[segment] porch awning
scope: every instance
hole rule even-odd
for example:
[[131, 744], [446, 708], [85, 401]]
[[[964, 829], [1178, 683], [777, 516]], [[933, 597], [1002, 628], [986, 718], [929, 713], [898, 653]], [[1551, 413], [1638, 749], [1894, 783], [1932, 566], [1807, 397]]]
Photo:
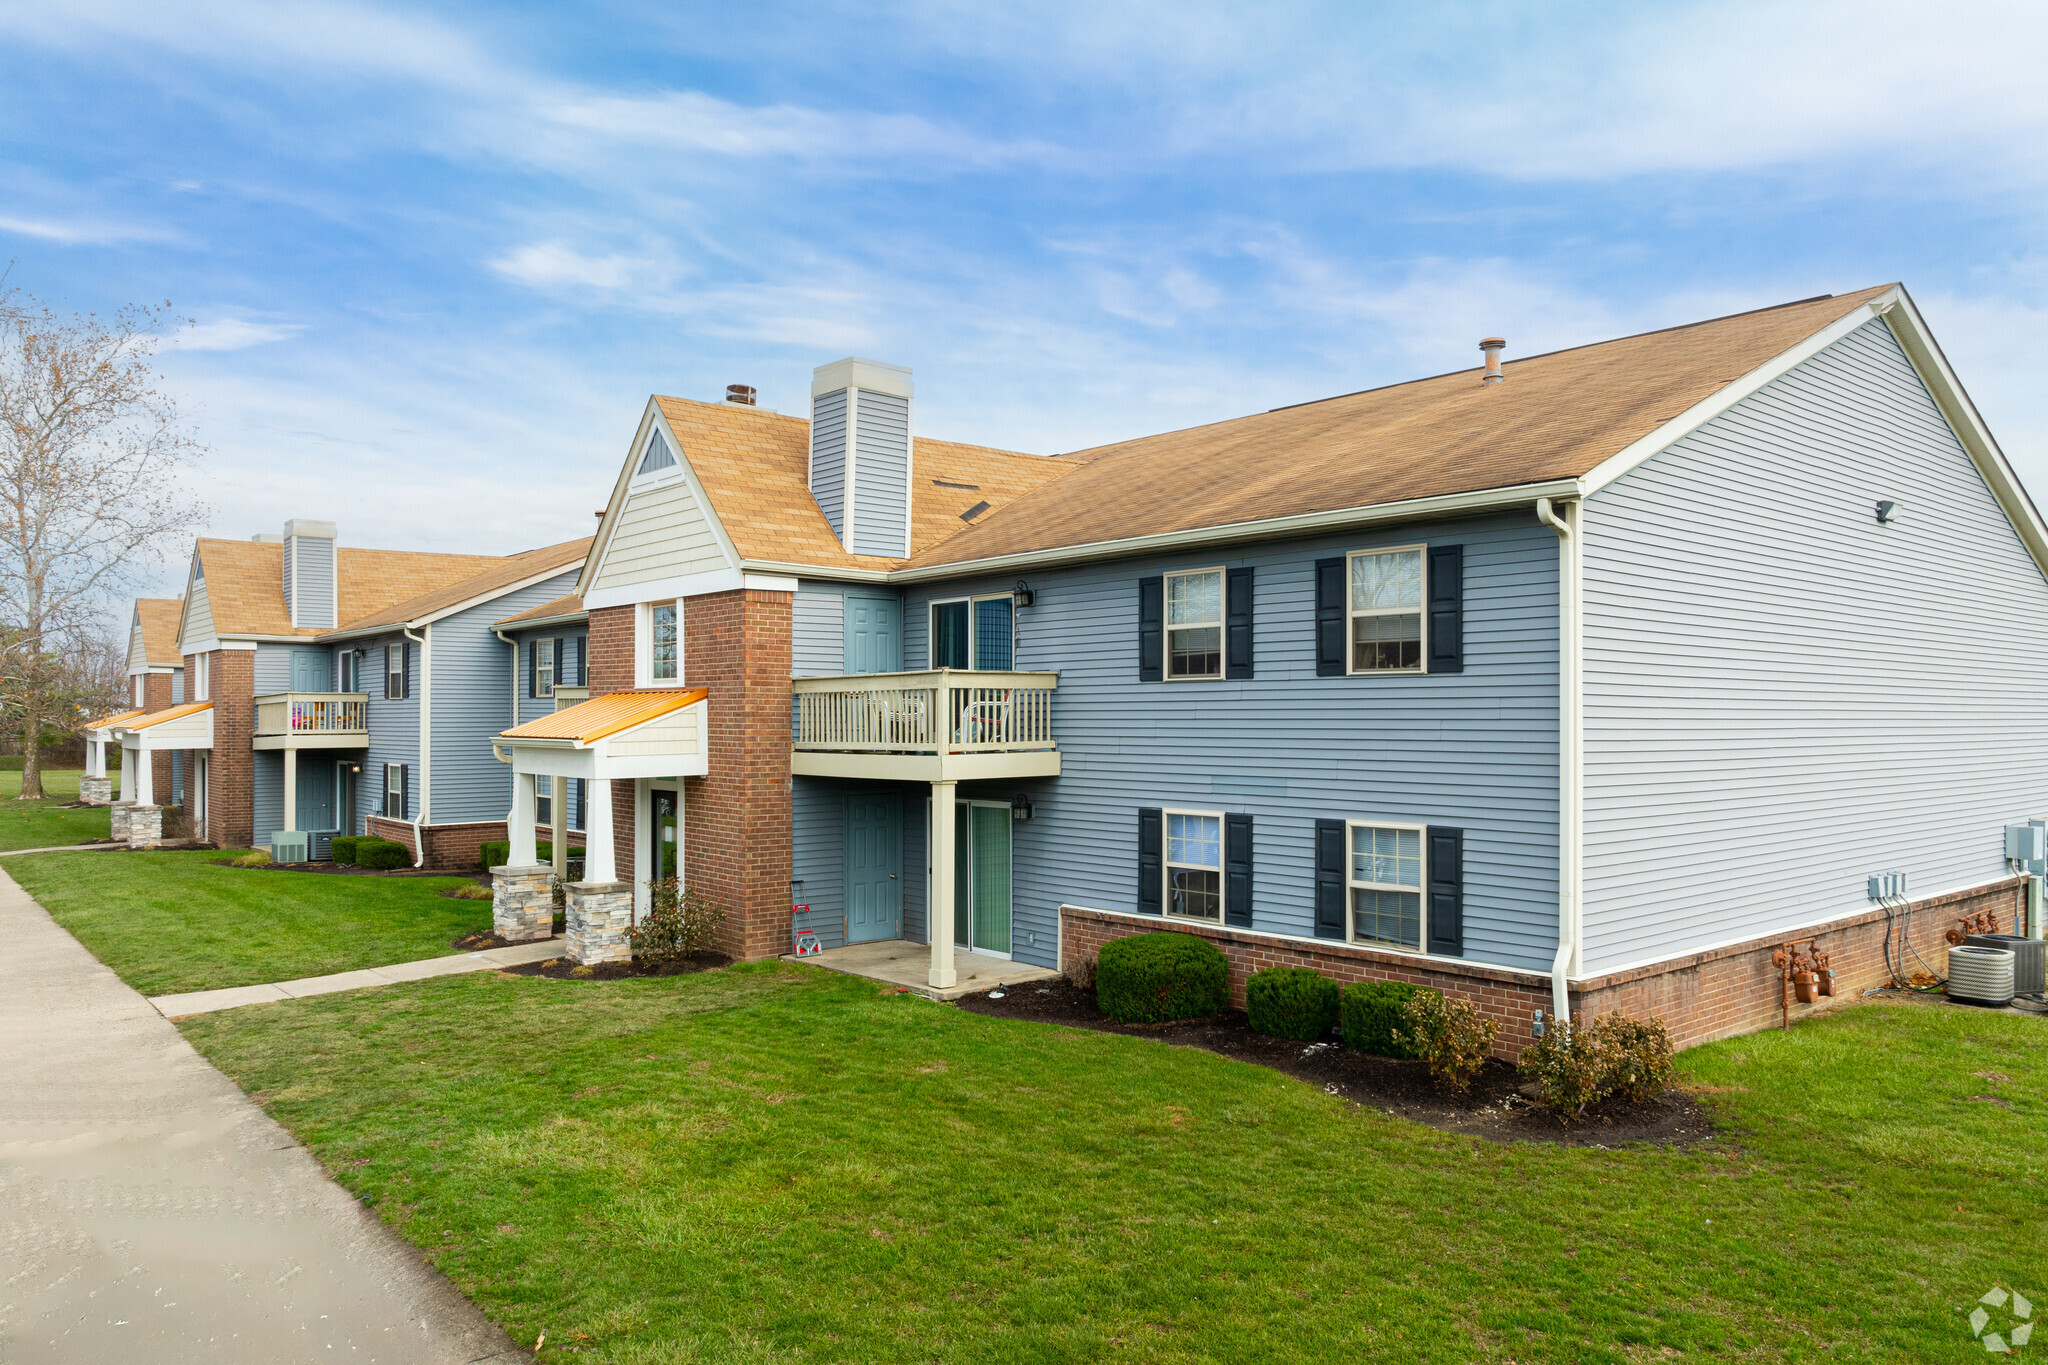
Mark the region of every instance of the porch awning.
[[212, 749], [214, 728], [213, 701], [199, 701], [174, 706], [160, 711], [131, 713], [110, 727], [123, 748], [143, 749], [157, 751], [192, 749]]
[[84, 729], [89, 732], [93, 732], [95, 737], [101, 740], [111, 739], [113, 732], [121, 728], [129, 721], [149, 714], [143, 709], [133, 709], [125, 712], [115, 714], [87, 723]]
[[708, 688], [612, 692], [501, 732], [493, 744], [521, 772], [589, 779], [698, 776], [708, 772], [705, 727], [708, 708]]

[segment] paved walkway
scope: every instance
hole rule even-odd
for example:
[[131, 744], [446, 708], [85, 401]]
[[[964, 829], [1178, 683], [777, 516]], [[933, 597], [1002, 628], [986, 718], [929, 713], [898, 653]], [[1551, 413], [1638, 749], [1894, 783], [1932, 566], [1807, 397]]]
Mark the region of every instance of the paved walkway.
[[296, 980], [151, 997], [148, 1001], [164, 1016], [172, 1019], [243, 1006], [523, 964], [562, 956], [565, 951], [564, 939], [555, 938], [536, 942]]
[[125, 842], [97, 842], [93, 843], [6, 850], [0, 850], [0, 857], [28, 854], [80, 851], [108, 851], [128, 848]]
[[260, 1362], [507, 1362], [529, 1360], [395, 1233], [325, 1176], [310, 1155], [186, 1043], [170, 1023], [82, 948], [4, 873], [0, 876], [0, 1079], [0, 1362], [149, 1362], [160, 1365]]

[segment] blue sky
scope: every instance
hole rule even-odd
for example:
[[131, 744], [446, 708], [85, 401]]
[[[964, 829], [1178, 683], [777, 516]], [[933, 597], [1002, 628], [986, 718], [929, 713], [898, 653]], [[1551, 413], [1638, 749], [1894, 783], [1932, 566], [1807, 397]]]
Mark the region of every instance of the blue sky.
[[165, 297], [197, 322], [163, 364], [212, 452], [198, 481], [218, 535], [247, 536], [295, 515], [334, 518], [348, 543], [500, 553], [588, 533], [649, 391], [709, 399], [744, 381], [782, 411], [803, 411], [811, 366], [854, 352], [914, 368], [924, 434], [1048, 453], [1475, 364], [1480, 335], [1506, 334], [1512, 356], [1893, 279], [1906, 281], [2023, 477], [2048, 493], [2048, 433], [2036, 358], [2048, 309], [2043, 190], [2048, 178], [2048, 10], [2021, 4], [1458, 5], [956, 4], [664, 6], [0, 2], [0, 256], [29, 293], [81, 310]]

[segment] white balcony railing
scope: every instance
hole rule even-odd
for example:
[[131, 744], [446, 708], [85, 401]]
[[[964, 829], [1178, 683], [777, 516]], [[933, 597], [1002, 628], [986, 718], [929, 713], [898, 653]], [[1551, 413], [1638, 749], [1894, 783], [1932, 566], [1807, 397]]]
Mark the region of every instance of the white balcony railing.
[[798, 751], [832, 752], [920, 753], [1028, 752], [1056, 749], [1052, 726], [1052, 696], [1057, 684], [1057, 673], [979, 672], [944, 669], [920, 672], [794, 679], [794, 746]]
[[367, 693], [333, 693], [292, 692], [255, 697], [256, 724], [254, 732], [257, 737], [300, 736], [367, 735]]

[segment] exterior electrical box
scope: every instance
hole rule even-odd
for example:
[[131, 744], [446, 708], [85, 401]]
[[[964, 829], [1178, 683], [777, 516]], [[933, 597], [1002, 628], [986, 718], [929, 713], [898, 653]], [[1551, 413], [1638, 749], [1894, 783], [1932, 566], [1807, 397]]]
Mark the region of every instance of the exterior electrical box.
[[2042, 822], [2036, 821], [2022, 824], [2013, 824], [2005, 827], [2005, 855], [2008, 860], [2022, 865], [2027, 872], [2039, 875], [2048, 870], [2048, 827]]
[[1871, 875], [1867, 878], [1867, 895], [1869, 899], [1877, 901], [1903, 898], [1906, 893], [1907, 878], [1904, 872], [1895, 871]]

